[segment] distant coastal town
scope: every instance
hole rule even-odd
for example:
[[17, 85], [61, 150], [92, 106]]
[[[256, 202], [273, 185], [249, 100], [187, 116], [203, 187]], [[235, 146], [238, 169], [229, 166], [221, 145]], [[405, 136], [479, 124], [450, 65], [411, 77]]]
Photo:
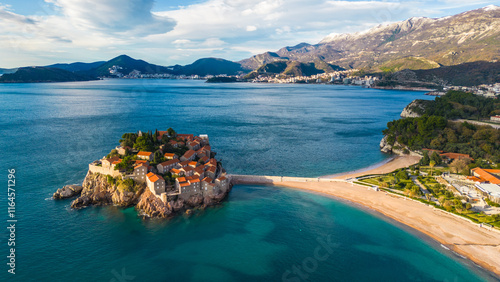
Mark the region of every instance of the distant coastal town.
[[[478, 95], [489, 97], [495, 97], [500, 95], [500, 83], [490, 84], [483, 84], [475, 86], [447, 86], [437, 87], [434, 85], [417, 85], [413, 86], [403, 85], [393, 85], [387, 86], [383, 83], [376, 83], [382, 81], [381, 77], [374, 75], [359, 75], [360, 70], [356, 69], [320, 73], [308, 76], [304, 75], [294, 76], [296, 75], [287, 75], [267, 73], [260, 74], [253, 78], [249, 78], [247, 74], [233, 75], [207, 75], [203, 76], [197, 75], [176, 75], [164, 73], [146, 74], [142, 74], [139, 70], [134, 70], [128, 74], [121, 74], [121, 66], [113, 65], [109, 70], [109, 74], [117, 78], [128, 79], [178, 79], [205, 80], [208, 82], [239, 82], [262, 83], [293, 84], [324, 84], [351, 85], [369, 88], [392, 89], [424, 91], [428, 91], [427, 95], [436, 96], [442, 96], [449, 90], [456, 90], [469, 92]], [[419, 84], [422, 82], [415, 81]]]

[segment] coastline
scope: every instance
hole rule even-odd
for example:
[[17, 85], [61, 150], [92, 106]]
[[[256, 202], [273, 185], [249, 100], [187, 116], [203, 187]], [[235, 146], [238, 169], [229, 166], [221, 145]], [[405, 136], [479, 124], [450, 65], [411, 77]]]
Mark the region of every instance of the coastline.
[[329, 175], [321, 176], [318, 178], [335, 179], [343, 179], [362, 176], [362, 175], [375, 174], [385, 174], [393, 171], [397, 169], [410, 166], [419, 162], [420, 157], [412, 156], [401, 156], [392, 156], [380, 162], [370, 166], [363, 168], [351, 171]]
[[[500, 278], [500, 232], [496, 230], [490, 230], [482, 228], [466, 219], [448, 213], [416, 201], [381, 191], [375, 191], [365, 187], [344, 182], [301, 182], [286, 181], [272, 183], [268, 185], [297, 189], [343, 200], [356, 204], [385, 216], [430, 237], [450, 250], [466, 258], [497, 276], [496, 280]], [[370, 174], [377, 174], [386, 173], [418, 162], [418, 157], [404, 156], [397, 156], [364, 169], [322, 177], [342, 179]]]

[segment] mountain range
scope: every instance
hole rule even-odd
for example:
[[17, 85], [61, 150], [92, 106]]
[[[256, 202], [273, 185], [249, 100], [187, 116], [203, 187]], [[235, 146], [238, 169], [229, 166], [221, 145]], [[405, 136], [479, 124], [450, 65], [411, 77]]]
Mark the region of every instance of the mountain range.
[[[459, 74], [463, 74], [467, 69], [467, 63], [483, 62], [475, 65], [478, 70], [477, 75], [485, 74], [489, 76], [483, 79], [476, 77], [475, 81], [499, 81], [498, 72], [484, 71], [491, 67], [496, 67], [500, 57], [500, 7], [492, 5], [486, 7], [451, 16], [436, 19], [420, 17], [411, 18], [404, 21], [374, 27], [366, 31], [347, 34], [330, 34], [316, 44], [301, 43], [291, 47], [284, 47], [275, 52], [265, 52], [237, 62], [216, 58], [206, 58], [200, 59], [189, 65], [161, 66], [152, 64], [123, 55], [117, 57], [105, 62], [58, 64], [37, 68], [37, 73], [46, 69], [58, 69], [72, 73], [77, 76], [88, 78], [92, 77], [113, 76], [109, 70], [115, 66], [118, 72], [126, 75], [135, 70], [145, 74], [163, 73], [173, 75], [215, 75], [224, 74], [231, 75], [247, 73], [249, 78], [265, 74], [279, 74], [293, 76], [308, 75], [345, 69], [358, 69], [362, 73], [394, 73], [404, 70], [419, 70], [417, 77], [430, 77], [422, 70], [435, 70], [430, 72], [433, 78], [450, 81], [450, 79], [439, 78], [439, 75], [454, 73], [453, 69], [457, 69]], [[7, 73], [0, 77], [0, 82], [16, 69], [0, 69], [0, 74]], [[67, 73], [63, 73], [66, 77], [70, 77]]]
[[385, 25], [380, 25], [363, 32], [327, 36], [317, 44], [302, 43], [292, 47], [285, 47], [275, 52], [268, 52], [251, 57], [240, 62], [245, 69], [256, 69], [263, 64], [284, 60], [292, 60], [302, 62], [322, 61], [348, 69], [356, 68], [372, 71], [398, 71], [404, 69], [428, 69], [477, 61], [497, 61], [500, 57], [500, 7], [492, 5], [483, 8], [466, 12], [452, 16], [435, 19], [420, 17]]

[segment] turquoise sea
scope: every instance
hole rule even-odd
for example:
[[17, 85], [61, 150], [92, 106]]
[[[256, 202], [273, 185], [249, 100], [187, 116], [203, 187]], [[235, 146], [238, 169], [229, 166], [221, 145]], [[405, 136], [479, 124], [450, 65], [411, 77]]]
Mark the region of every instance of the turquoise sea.
[[[176, 80], [103, 80], [105, 81], [47, 84], [0, 84], [0, 126], [1, 174], [5, 189], [0, 194], [0, 209], [3, 215], [0, 248], [3, 265], [0, 280], [25, 281], [474, 281], [496, 280], [490, 274], [449, 252], [433, 241], [373, 212], [330, 198], [285, 188], [243, 185], [235, 186], [227, 202], [189, 217], [183, 216], [167, 221], [141, 219], [133, 208], [97, 207], [76, 211], [69, 209], [70, 201], [53, 201], [50, 195], [65, 184], [81, 183], [90, 162], [103, 156], [115, 146], [123, 133], [172, 127], [179, 133], [208, 134], [213, 148], [229, 173], [301, 176], [317, 176], [355, 170], [378, 163], [388, 158], [377, 149], [387, 122], [397, 118], [403, 107], [416, 98], [430, 99], [421, 92], [389, 91], [343, 86], [319, 85], [207, 84], [200, 81]], [[8, 239], [7, 222], [7, 169], [16, 168], [16, 275], [7, 274]]]

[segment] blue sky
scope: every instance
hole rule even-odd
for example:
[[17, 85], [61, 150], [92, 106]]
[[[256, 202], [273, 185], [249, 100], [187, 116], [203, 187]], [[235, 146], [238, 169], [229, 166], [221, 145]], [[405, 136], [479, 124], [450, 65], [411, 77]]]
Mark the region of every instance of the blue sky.
[[265, 51], [274, 51], [285, 46], [295, 45], [302, 42], [317, 43], [327, 35], [361, 31], [378, 25], [403, 20], [412, 17], [442, 17], [493, 4], [500, 7], [500, 1], [462, 0], [455, 1], [447, 0], [394, 1], [390, 0], [347, 1], [323, 0], [194, 0], [190, 1], [172, 0], [164, 1], [138, 0], [0, 0], [0, 67], [12, 67], [81, 61], [86, 62], [106, 60], [124, 53], [160, 65], [187, 64], [203, 57], [218, 57], [237, 61]]

